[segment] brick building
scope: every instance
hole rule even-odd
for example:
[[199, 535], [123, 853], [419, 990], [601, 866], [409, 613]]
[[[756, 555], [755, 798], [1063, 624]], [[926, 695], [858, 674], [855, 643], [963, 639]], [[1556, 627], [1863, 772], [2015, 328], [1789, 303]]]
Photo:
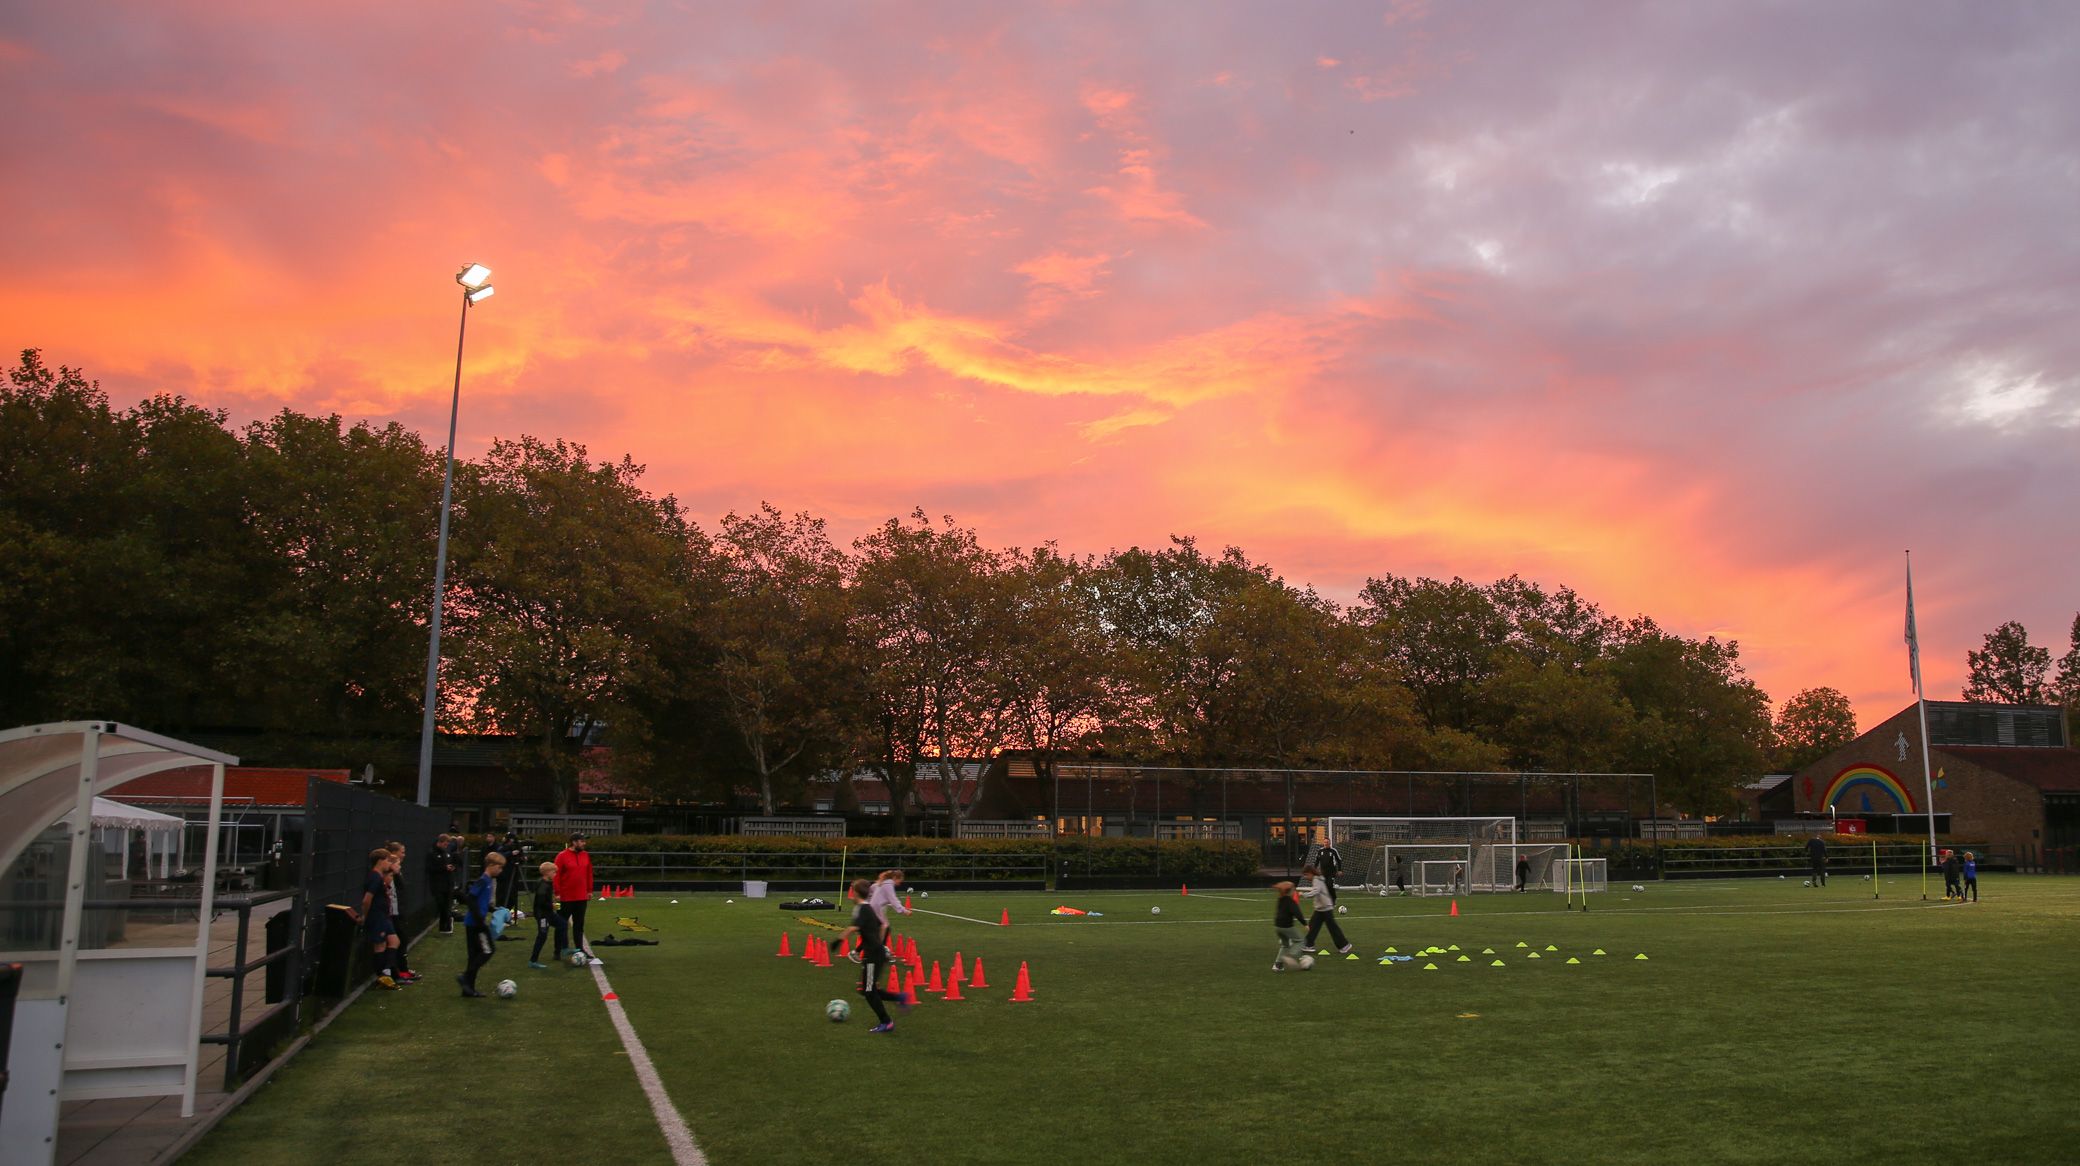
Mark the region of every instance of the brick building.
[[[1928, 770], [1933, 786], [1936, 833], [1961, 840], [1987, 843], [2002, 861], [2039, 866], [2049, 851], [2069, 851], [2080, 844], [2080, 750], [2073, 747], [2062, 709], [2047, 707], [1928, 701]], [[1920, 718], [1912, 703], [1854, 741], [1801, 769], [1792, 779], [1792, 801], [1796, 812], [1826, 814], [1830, 805], [1840, 819], [1863, 819], [1872, 832], [1920, 833], [1928, 829]]]

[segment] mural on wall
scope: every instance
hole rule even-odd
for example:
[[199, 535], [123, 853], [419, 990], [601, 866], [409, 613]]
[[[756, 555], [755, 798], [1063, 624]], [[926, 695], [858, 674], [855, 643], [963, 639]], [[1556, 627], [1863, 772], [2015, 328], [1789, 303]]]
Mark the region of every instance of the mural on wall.
[[1865, 764], [1846, 767], [1829, 783], [1820, 805], [1862, 813], [1917, 813], [1911, 793], [1895, 776], [1878, 766]]

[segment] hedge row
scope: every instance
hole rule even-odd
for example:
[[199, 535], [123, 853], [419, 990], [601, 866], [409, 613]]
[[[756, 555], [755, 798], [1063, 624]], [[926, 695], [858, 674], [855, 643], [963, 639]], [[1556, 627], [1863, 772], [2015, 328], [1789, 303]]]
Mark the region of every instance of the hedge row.
[[[907, 878], [924, 880], [1053, 877], [1066, 866], [1074, 876], [1160, 876], [1207, 882], [1252, 880], [1262, 860], [1260, 847], [1239, 841], [1161, 841], [1129, 838], [981, 839], [900, 838], [832, 839], [779, 836], [596, 835], [591, 841], [596, 877], [605, 882], [634, 881], [660, 877], [659, 858], [682, 871], [669, 877], [685, 878], [684, 868], [713, 864], [715, 879], [740, 870], [752, 877], [788, 878], [794, 872], [821, 874], [834, 869], [840, 854], [848, 856], [850, 867], [868, 875], [889, 861], [902, 861]], [[1007, 858], [1023, 860], [999, 865], [989, 860]]]

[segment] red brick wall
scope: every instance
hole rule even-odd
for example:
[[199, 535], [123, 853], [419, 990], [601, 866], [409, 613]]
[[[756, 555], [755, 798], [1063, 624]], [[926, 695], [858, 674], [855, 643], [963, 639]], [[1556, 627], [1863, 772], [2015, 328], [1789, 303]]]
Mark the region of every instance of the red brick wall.
[[[1936, 813], [1951, 815], [1950, 837], [1989, 843], [2010, 854], [2041, 844], [2043, 797], [2035, 786], [2001, 775], [1938, 749], [1930, 754], [1930, 772], [1941, 771], [1934, 794]], [[1792, 779], [1794, 806], [1801, 812], [1826, 812], [1822, 798], [1835, 777], [1852, 768], [1867, 766], [1885, 772], [1907, 789], [1912, 799], [1912, 812], [1921, 812], [1926, 799], [1918, 708], [1910, 705], [1854, 741], [1800, 770]], [[1852, 786], [1836, 804], [1838, 816], [1853, 817], [1861, 815], [1865, 790]], [[1871, 812], [1898, 812], [1891, 799], [1871, 789]]]

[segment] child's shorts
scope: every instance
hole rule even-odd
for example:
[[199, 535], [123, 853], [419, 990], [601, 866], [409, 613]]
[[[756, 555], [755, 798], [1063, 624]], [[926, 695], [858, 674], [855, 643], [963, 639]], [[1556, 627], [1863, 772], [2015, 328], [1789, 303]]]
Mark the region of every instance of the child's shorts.
[[379, 919], [371, 919], [365, 922], [364, 927], [365, 937], [372, 942], [381, 942], [388, 937], [398, 934], [393, 920], [386, 916]]

